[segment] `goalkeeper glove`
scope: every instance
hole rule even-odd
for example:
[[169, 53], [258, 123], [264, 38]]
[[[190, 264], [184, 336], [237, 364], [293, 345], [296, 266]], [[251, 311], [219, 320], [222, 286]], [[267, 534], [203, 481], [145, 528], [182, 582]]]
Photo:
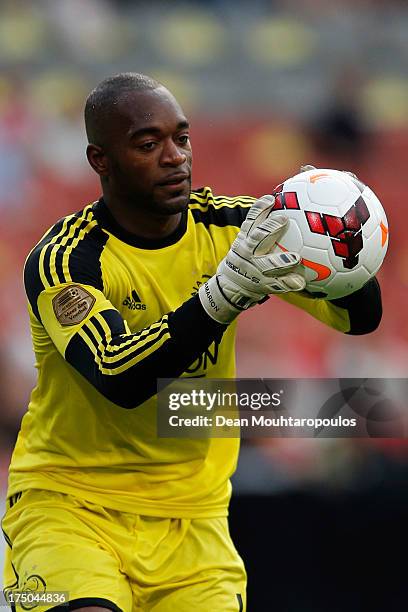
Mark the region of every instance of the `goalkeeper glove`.
[[216, 274], [199, 288], [199, 298], [208, 315], [220, 323], [228, 324], [241, 312], [258, 303], [270, 294], [277, 294], [286, 292], [303, 290], [305, 286], [304, 277], [293, 271], [300, 264], [300, 255], [290, 252], [270, 254], [270, 251], [286, 230], [288, 218], [280, 213], [272, 212], [274, 196], [264, 196], [254, 203], [228, 253], [218, 266]]

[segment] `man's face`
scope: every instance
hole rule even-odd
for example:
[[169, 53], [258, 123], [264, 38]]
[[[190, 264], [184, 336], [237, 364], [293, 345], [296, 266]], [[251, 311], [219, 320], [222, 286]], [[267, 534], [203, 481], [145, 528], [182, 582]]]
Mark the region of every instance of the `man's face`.
[[162, 87], [156, 89], [125, 94], [119, 101], [110, 123], [105, 149], [109, 169], [106, 178], [112, 193], [139, 209], [143, 208], [153, 213], [166, 214], [175, 214], [185, 209], [190, 201], [192, 153], [189, 137], [189, 125], [178, 103], [168, 90]]

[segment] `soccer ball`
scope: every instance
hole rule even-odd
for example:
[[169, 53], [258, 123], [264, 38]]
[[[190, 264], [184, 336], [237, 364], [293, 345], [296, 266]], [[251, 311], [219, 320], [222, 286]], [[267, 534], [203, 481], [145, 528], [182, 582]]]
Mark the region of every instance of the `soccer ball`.
[[386, 216], [380, 201], [370, 188], [348, 173], [331, 169], [314, 169], [295, 175], [277, 187], [273, 193], [276, 198], [273, 210], [281, 210], [289, 219], [289, 226], [285, 233], [275, 246], [274, 251], [294, 251], [301, 255], [306, 281], [306, 290], [314, 295], [328, 299], [336, 299], [347, 295], [359, 289], [376, 274], [383, 262], [388, 246], [388, 225]]

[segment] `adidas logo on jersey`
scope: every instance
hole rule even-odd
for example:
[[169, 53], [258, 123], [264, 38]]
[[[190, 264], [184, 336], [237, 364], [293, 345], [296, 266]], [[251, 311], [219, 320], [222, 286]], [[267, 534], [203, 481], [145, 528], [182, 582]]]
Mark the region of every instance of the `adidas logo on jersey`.
[[131, 310], [146, 310], [146, 304], [142, 303], [140, 298], [137, 293], [136, 290], [132, 290], [131, 295], [131, 297], [127, 296], [123, 302], [123, 305], [127, 307]]

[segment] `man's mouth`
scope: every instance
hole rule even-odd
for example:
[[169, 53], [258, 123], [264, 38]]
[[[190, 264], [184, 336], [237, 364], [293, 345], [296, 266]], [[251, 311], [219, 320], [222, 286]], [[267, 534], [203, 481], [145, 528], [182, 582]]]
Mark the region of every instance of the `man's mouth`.
[[170, 176], [166, 179], [160, 182], [158, 186], [173, 186], [178, 187], [182, 186], [183, 183], [189, 179], [189, 175], [187, 174], [175, 174]]

